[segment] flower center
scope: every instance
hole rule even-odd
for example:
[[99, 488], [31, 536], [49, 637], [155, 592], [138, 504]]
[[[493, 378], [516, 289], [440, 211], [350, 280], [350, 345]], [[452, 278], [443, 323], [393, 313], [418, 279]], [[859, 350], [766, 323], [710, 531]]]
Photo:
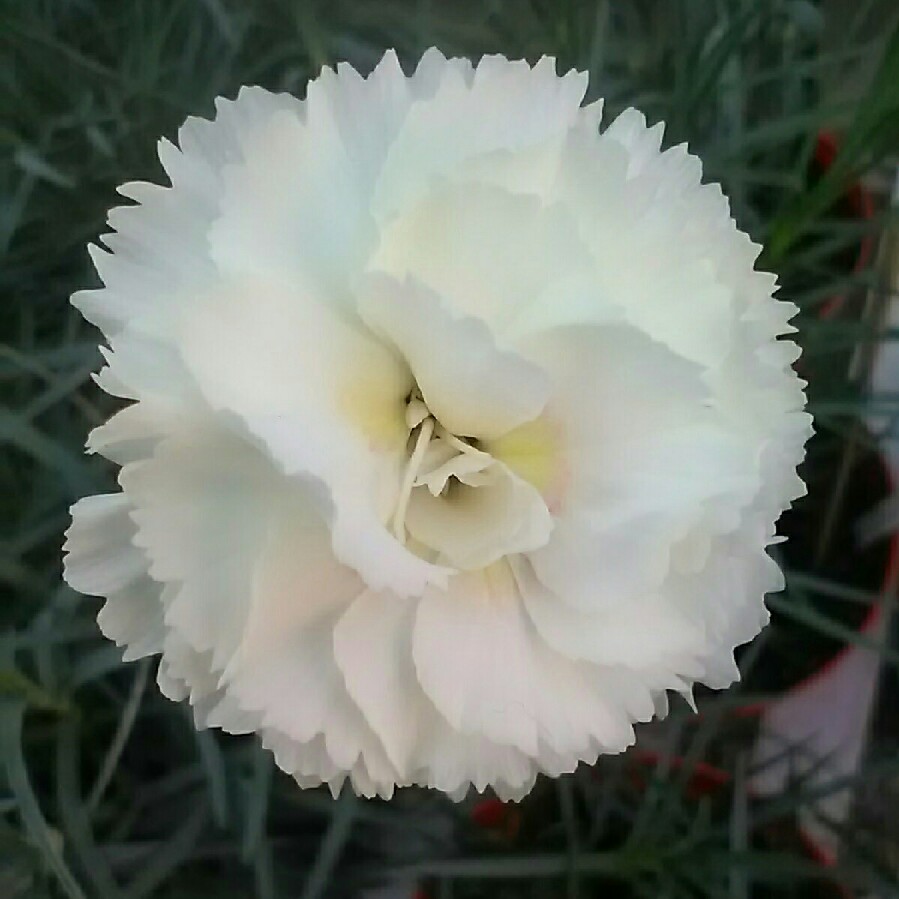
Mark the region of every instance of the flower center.
[[392, 522], [393, 533], [400, 542], [405, 544], [407, 537], [406, 520], [413, 489], [425, 486], [433, 497], [446, 496], [451, 490], [451, 478], [472, 487], [485, 483], [483, 471], [494, 462], [491, 455], [451, 433], [439, 423], [428, 408], [417, 387], [410, 395], [405, 412], [405, 422], [410, 431], [408, 443], [409, 457], [404, 470], [397, 503]]

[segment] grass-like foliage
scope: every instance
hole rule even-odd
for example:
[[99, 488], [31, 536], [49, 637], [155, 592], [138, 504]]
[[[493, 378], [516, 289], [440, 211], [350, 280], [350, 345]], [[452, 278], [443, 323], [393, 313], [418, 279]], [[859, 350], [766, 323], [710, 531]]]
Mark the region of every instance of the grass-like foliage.
[[[589, 69], [592, 96], [606, 96], [608, 116], [631, 104], [668, 123], [667, 143], [687, 142], [705, 161], [707, 178], [723, 182], [740, 225], [766, 246], [764, 261], [780, 275], [785, 294], [800, 304], [800, 337], [818, 430], [807, 464], [816, 540], [801, 523], [787, 591], [771, 603], [779, 618], [767, 640], [801, 653], [859, 641], [880, 650], [888, 667], [899, 651], [856, 634], [857, 616], [882, 597], [883, 553], [852, 555], [853, 471], [877, 458], [865, 415], [891, 423], [899, 394], [866, 395], [866, 373], [878, 345], [896, 335], [877, 330], [886, 295], [875, 265], [853, 266], [862, 241], [876, 242], [891, 222], [882, 207], [861, 221], [840, 205], [849, 186], [899, 144], [899, 47], [890, 6], [861, 0], [846, 21], [830, 22], [812, 0], [409, 0], [0, 0], [0, 763], [0, 896], [116, 899], [357, 896], [388, 885], [401, 898], [422, 887], [430, 897], [685, 897], [838, 896], [789, 823], [817, 797], [802, 778], [774, 801], [748, 799], [747, 722], [729, 712], [748, 698], [738, 692], [706, 700], [701, 720], [676, 709], [660, 737], [663, 761], [633, 752], [539, 787], [521, 806], [499, 809], [408, 790], [388, 804], [299, 790], [250, 739], [195, 732], [188, 711], [161, 698], [152, 686], [153, 664], [126, 665], [96, 629], [97, 603], [75, 595], [60, 580], [60, 546], [69, 504], [82, 495], [112, 488], [111, 467], [82, 453], [86, 433], [112, 410], [89, 376], [99, 365], [96, 334], [66, 302], [72, 291], [96, 284], [84, 245], [100, 233], [120, 182], [161, 177], [154, 147], [190, 114], [210, 115], [213, 99], [248, 83], [300, 93], [322, 65], [345, 58], [367, 72], [390, 45], [409, 66], [432, 43], [450, 54], [556, 55], [561, 68]], [[826, 877], [896, 895], [889, 857], [856, 815], [844, 834], [845, 861]], [[857, 788], [860, 795], [899, 774], [895, 720], [872, 746], [858, 778], [813, 789]], [[816, 138], [824, 126], [843, 130], [842, 149], [829, 167], [815, 171]], [[765, 641], [742, 657], [752, 689], [752, 667], [767, 650]], [[834, 314], [818, 314], [836, 295], [847, 298]]]

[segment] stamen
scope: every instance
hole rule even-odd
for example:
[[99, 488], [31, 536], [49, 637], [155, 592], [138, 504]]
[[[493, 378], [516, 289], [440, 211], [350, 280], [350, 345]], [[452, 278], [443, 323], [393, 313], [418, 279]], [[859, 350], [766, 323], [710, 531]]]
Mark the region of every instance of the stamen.
[[421, 422], [420, 429], [416, 442], [405, 471], [393, 523], [393, 532], [397, 539], [404, 544], [406, 539], [405, 521], [412, 490], [414, 485], [426, 451], [434, 432], [435, 426], [435, 420], [431, 417], [427, 417]]
[[405, 418], [406, 426], [412, 431], [422, 423], [430, 414], [429, 410], [421, 398], [414, 398], [409, 401], [405, 411]]
[[447, 430], [441, 425], [437, 423], [437, 436], [447, 441], [450, 445], [461, 453], [474, 455], [489, 456], [489, 454], [462, 440]]
[[[433, 496], [444, 495], [447, 490], [450, 479], [455, 478], [463, 483], [473, 486], [470, 480], [471, 476], [483, 471], [494, 462], [492, 458], [488, 453], [477, 451], [473, 453], [459, 452], [435, 467], [420, 473], [416, 479], [414, 487], [425, 486]], [[449, 445], [442, 437], [436, 437], [440, 442]], [[439, 432], [441, 427], [438, 422], [435, 429]]]

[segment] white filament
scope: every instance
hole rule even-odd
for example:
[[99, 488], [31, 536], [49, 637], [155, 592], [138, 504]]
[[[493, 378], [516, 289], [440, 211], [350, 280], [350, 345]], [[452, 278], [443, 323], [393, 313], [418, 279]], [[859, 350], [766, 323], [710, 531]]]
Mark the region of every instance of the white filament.
[[421, 421], [419, 433], [412, 453], [405, 469], [398, 502], [394, 516], [393, 531], [396, 537], [401, 543], [405, 543], [406, 535], [405, 521], [412, 490], [427, 449], [434, 432], [435, 420], [429, 416]]

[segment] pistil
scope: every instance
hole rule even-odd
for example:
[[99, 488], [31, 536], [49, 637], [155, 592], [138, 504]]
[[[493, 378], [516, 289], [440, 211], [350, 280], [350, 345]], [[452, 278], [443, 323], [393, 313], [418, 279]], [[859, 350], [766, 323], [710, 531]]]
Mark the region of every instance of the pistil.
[[[393, 532], [397, 539], [405, 545], [406, 533], [405, 521], [412, 490], [414, 486], [423, 460], [435, 428], [435, 420], [427, 412], [427, 408], [421, 403], [427, 416], [418, 422], [419, 431], [413, 451], [406, 466], [393, 522]], [[414, 406], [411, 402], [407, 408], [407, 421], [416, 417], [414, 412], [411, 416], [409, 411]]]

